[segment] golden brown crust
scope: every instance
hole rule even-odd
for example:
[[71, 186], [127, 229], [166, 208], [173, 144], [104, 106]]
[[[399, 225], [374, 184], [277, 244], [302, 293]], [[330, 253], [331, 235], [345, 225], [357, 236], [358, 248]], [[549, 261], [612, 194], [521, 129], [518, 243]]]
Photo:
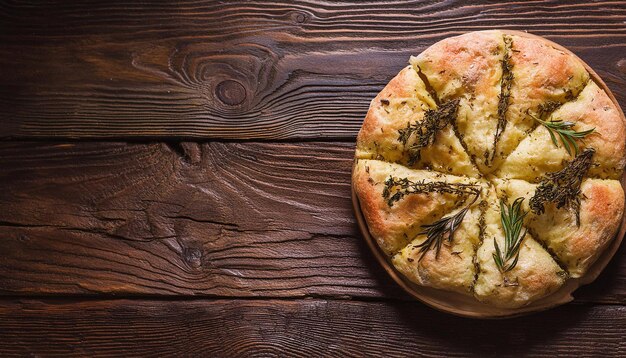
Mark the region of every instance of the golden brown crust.
[[[498, 307], [518, 308], [553, 293], [570, 277], [581, 277], [611, 241], [620, 224], [624, 209], [624, 191], [617, 179], [621, 178], [626, 160], [626, 127], [619, 110], [604, 91], [591, 81], [582, 63], [574, 56], [537, 39], [503, 34], [498, 31], [481, 31], [446, 39], [432, 46], [410, 62], [373, 100], [357, 139], [356, 160], [352, 182], [371, 235], [399, 272], [416, 284], [473, 295], [478, 300]], [[541, 118], [576, 122], [574, 128], [577, 132], [596, 127], [596, 132], [577, 142], [580, 148], [595, 148], [593, 164], [581, 186], [580, 226], [576, 225], [576, 213], [566, 208], [558, 209], [551, 203], [545, 204], [545, 213], [538, 215], [531, 212], [528, 204], [540, 179], [548, 173], [558, 171], [573, 158], [562, 146], [554, 146], [548, 130], [530, 115]], [[475, 184], [481, 188], [480, 200], [474, 202], [457, 229], [451, 242], [446, 241], [438, 255], [435, 250], [427, 250], [423, 258], [419, 246], [427, 239], [422, 226], [453, 215], [463, 208], [467, 200], [451, 194], [425, 193], [408, 195], [390, 205], [383, 196], [384, 182], [391, 176], [427, 183], [436, 182]], [[529, 231], [523, 240], [517, 264], [512, 270], [502, 273], [494, 261], [495, 241], [503, 248], [505, 239], [500, 214], [500, 200], [508, 200], [509, 204], [519, 197], [525, 198], [523, 209], [528, 212], [523, 225]], [[420, 151], [421, 158], [409, 167], [409, 144], [401, 143], [399, 134], [408, 124], [423, 123], [425, 113], [450, 100], [460, 101], [455, 123], [438, 130], [433, 142]], [[505, 116], [501, 117], [498, 111], [503, 90], [501, 79], [508, 65], [513, 74]], [[496, 134], [498, 120], [506, 119], [506, 128], [498, 141]], [[432, 87], [438, 98], [433, 98], [428, 87]]]
[[435, 106], [426, 91], [418, 96], [417, 94], [423, 86], [419, 77], [411, 67], [407, 66], [387, 84], [383, 90], [371, 101], [369, 109], [357, 138], [357, 143], [366, 143], [374, 141], [370, 137], [376, 137], [383, 125], [388, 124], [382, 113], [384, 113], [384, 106], [381, 100], [399, 99], [410, 100], [414, 100], [413, 107], [419, 108], [409, 108], [405, 109], [408, 118], [414, 113], [421, 113], [425, 110]]
[[443, 246], [437, 258], [435, 252], [431, 250], [427, 252], [420, 262], [421, 255], [418, 245], [424, 241], [425, 237], [422, 235], [392, 257], [392, 261], [396, 269], [412, 281], [421, 285], [454, 291], [466, 294], [470, 294], [475, 272], [472, 261], [475, 249], [466, 243], [458, 240], [451, 246]]
[[432, 223], [460, 204], [459, 197], [451, 194], [431, 193], [409, 195], [390, 207], [383, 197], [384, 182], [391, 176], [406, 178], [413, 181], [441, 181], [455, 183], [474, 183], [470, 179], [440, 174], [429, 171], [409, 169], [400, 165], [373, 160], [358, 160], [353, 171], [353, 186], [359, 198], [360, 205], [372, 236], [376, 239], [383, 251], [390, 256], [408, 244], [411, 239], [417, 235], [422, 225]]
[[581, 226], [565, 240], [564, 250], [570, 267], [570, 272], [573, 277], [581, 277], [613, 238], [620, 224], [624, 209], [624, 192], [618, 181], [606, 181], [590, 179], [585, 181], [581, 187], [582, 200], [580, 212]]
[[[580, 91], [589, 78], [582, 64], [573, 56], [560, 50], [556, 49], [544, 42], [531, 38], [516, 36], [512, 36], [513, 50], [511, 54], [511, 60], [513, 71], [519, 73], [517, 81], [523, 83], [523, 87], [519, 86], [527, 99], [541, 101], [562, 98], [566, 100], [568, 90], [576, 90]], [[577, 86], [571, 82], [576, 81]]]
[[[595, 128], [594, 132], [578, 142], [580, 149], [594, 148], [596, 152], [593, 157], [594, 165], [590, 168], [588, 176], [606, 179], [619, 179], [622, 175], [626, 156], [625, 147], [626, 139], [625, 125], [617, 109], [606, 93], [591, 81], [574, 101], [566, 103], [553, 113], [549, 120], [562, 120], [576, 123], [573, 130], [582, 131]], [[572, 156], [565, 148], [559, 139], [556, 147], [550, 137], [548, 130], [542, 125], [533, 130], [508, 157], [496, 173], [497, 177], [521, 179], [537, 183], [545, 173], [555, 172], [562, 169], [566, 163], [572, 160]]]
[[499, 80], [498, 71], [498, 67], [503, 48], [502, 35], [501, 31], [479, 31], [448, 38], [433, 45], [416, 57], [410, 60], [413, 65], [420, 68], [428, 78], [431, 85], [437, 92], [441, 100], [460, 97], [468, 93], [481, 94], [491, 93]]
[[[566, 276], [555, 261], [550, 256], [534, 239], [531, 235], [527, 234], [520, 250], [520, 260], [514, 269], [504, 275], [499, 272], [491, 256], [495, 252], [492, 240], [485, 242], [478, 251], [478, 259], [481, 269], [475, 287], [474, 294], [478, 300], [503, 308], [519, 308], [554, 292], [564, 284]], [[498, 237], [501, 247], [504, 240]]]
[[576, 217], [574, 212], [567, 208], [558, 209], [551, 202], [545, 205], [545, 213], [538, 215], [532, 212], [528, 206], [528, 202], [535, 192], [537, 185], [518, 180], [497, 180], [497, 187], [501, 195], [510, 198], [525, 197], [525, 209], [529, 211], [524, 224], [531, 230], [540, 241], [544, 242], [566, 268], [572, 277], [581, 277], [613, 238], [620, 224], [624, 209], [624, 192], [619, 182], [615, 180], [585, 179], [581, 186], [580, 226], [576, 226]]
[[528, 132], [538, 124], [529, 114], [539, 114], [541, 106], [559, 105], [575, 98], [589, 80], [589, 75], [582, 64], [572, 55], [556, 49], [544, 42], [531, 38], [516, 36], [511, 36], [512, 44], [510, 55], [513, 77], [509, 102], [506, 114], [507, 125], [499, 140], [496, 153], [499, 159], [493, 162], [496, 168], [517, 146], [524, 138]]
[[492, 193], [485, 214], [485, 233], [484, 240], [478, 249], [476, 261], [480, 269], [477, 279], [474, 292], [476, 298], [483, 302], [486, 302], [498, 307], [513, 308], [521, 307], [531, 302], [552, 293], [564, 283], [564, 276], [562, 270], [550, 255], [535, 240], [531, 234], [527, 234], [523, 240], [517, 265], [510, 271], [504, 274], [499, 271], [493, 259], [495, 251], [494, 239], [498, 242], [499, 247], [504, 247], [504, 233], [500, 216], [500, 205], [495, 193]]
[[488, 158], [493, 150], [493, 138], [495, 134], [498, 121], [497, 111], [498, 103], [497, 99], [500, 94], [500, 80], [502, 73], [500, 63], [504, 53], [504, 44], [501, 31], [480, 31], [445, 39], [435, 44], [416, 57], [411, 58], [412, 65], [426, 76], [442, 102], [451, 99], [460, 99], [459, 113], [456, 124], [469, 152], [483, 173], [489, 173], [491, 170], [488, 162]]
[[[392, 262], [396, 269], [414, 282], [423, 285], [458, 292], [465, 294], [470, 294], [474, 282], [475, 274], [474, 259], [476, 248], [479, 242], [479, 225], [481, 214], [480, 203], [485, 197], [489, 189], [485, 187], [482, 192], [481, 199], [472, 205], [459, 227], [455, 232], [452, 244], [443, 244], [438, 256], [434, 249], [421, 253], [419, 245], [426, 241], [426, 235], [419, 235], [408, 245], [392, 257]], [[448, 215], [454, 215], [462, 209], [459, 208]]]
[[436, 106], [424, 88], [423, 82], [411, 67], [407, 66], [395, 77], [385, 87], [372, 101], [369, 109], [357, 137], [357, 159], [375, 159], [380, 156], [385, 156], [385, 160], [395, 162], [407, 162], [407, 157], [404, 146], [397, 139], [399, 129], [406, 127], [408, 122], [423, 119], [424, 111]]
[[[399, 141], [399, 131], [407, 127], [409, 123], [421, 122], [424, 118], [425, 111], [436, 108], [434, 101], [428, 93], [423, 82], [411, 66], [407, 66], [395, 77], [388, 84], [372, 102], [357, 138], [357, 148], [356, 157], [360, 159], [376, 159], [403, 164], [408, 166], [410, 162], [407, 148], [413, 142], [409, 142], [405, 145]], [[473, 165], [453, 131], [452, 126], [449, 125], [437, 132], [433, 145], [423, 149], [420, 160], [410, 166], [414, 168], [431, 168], [438, 171], [447, 172], [456, 175], [481, 176]]]
[[598, 87], [595, 83], [591, 82], [581, 95], [580, 100], [573, 103], [559, 114], [559, 119], [580, 123], [582, 125], [576, 130], [583, 130], [587, 128], [595, 128], [595, 132], [588, 136], [581, 144], [581, 148], [593, 148], [597, 151], [594, 156], [595, 165], [589, 170], [589, 175], [601, 178], [617, 179], [621, 178], [626, 160], [625, 140], [626, 136], [626, 127], [619, 110], [604, 91]]

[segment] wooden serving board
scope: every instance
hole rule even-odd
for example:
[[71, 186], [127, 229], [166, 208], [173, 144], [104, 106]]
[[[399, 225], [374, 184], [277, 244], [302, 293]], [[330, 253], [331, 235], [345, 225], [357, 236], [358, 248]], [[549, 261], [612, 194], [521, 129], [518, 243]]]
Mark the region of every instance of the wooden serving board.
[[[515, 309], [499, 308], [480, 302], [471, 296], [461, 294], [418, 285], [412, 282], [395, 269], [389, 258], [385, 255], [369, 232], [366, 221], [361, 210], [358, 197], [352, 187], [352, 202], [357, 222], [365, 240], [378, 261], [395, 282], [410, 295], [431, 307], [452, 314], [465, 317], [490, 319], [499, 318], [509, 318], [549, 309], [570, 302], [574, 299], [572, 293], [581, 286], [593, 282], [601, 273], [618, 250], [626, 231], [626, 215], [623, 215], [622, 221], [617, 234], [606, 249], [598, 258], [585, 275], [579, 278], [571, 278], [558, 290], [552, 294], [523, 307]], [[626, 123], [626, 118], [613, 94], [603, 80], [590, 66], [568, 49], [545, 38], [524, 32], [512, 30], [502, 30], [507, 34], [527, 37], [536, 39], [573, 56], [583, 63], [591, 78], [597, 85], [605, 91], [618, 109], [623, 121]], [[626, 172], [621, 179], [622, 188], [626, 189]]]

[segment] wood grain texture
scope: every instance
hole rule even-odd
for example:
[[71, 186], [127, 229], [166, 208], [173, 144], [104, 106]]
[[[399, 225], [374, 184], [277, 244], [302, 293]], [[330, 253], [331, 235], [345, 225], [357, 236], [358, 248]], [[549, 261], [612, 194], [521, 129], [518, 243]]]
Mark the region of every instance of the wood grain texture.
[[301, 296], [305, 295], [362, 296], [381, 296], [391, 281], [377, 281], [383, 274], [373, 262], [364, 242], [358, 236], [350, 204], [350, 169], [353, 151], [352, 144], [315, 143], [291, 144], [250, 143], [162, 144], [83, 143], [79, 144], [3, 143], [0, 156], [0, 182], [3, 189], [0, 193], [0, 243], [0, 292], [7, 294], [141, 294], [241, 296]]
[[421, 356], [425, 357], [492, 356], [498, 357], [527, 355], [544, 357], [567, 356], [624, 356], [623, 334], [626, 329], [626, 308], [622, 306], [567, 306], [538, 315], [503, 321], [479, 321], [447, 316], [416, 303], [307, 300], [251, 300], [181, 301], [119, 300], [111, 301], [22, 300], [14, 302], [0, 302], [0, 355], [5, 356], [130, 356], [171, 356], [260, 357], [363, 356], [382, 357]]
[[43, 2], [3, 2], [0, 6], [0, 107], [4, 120], [0, 122], [0, 138], [220, 138], [235, 139], [354, 138], [371, 99], [406, 63], [409, 56], [446, 37], [474, 30], [497, 28], [524, 30], [547, 37], [573, 50], [602, 76], [622, 104], [626, 103], [626, 7], [623, 1], [567, 1], [522, 1], [505, 4], [490, 2], [442, 1], [349, 3], [313, 1], [237, 2], [192, 1], [171, 3], [155, 2], [150, 6], [129, 1]]
[[[565, 45], [596, 69], [623, 105], [626, 101], [626, 6], [625, 1], [513, 1], [509, 2], [423, 1], [163, 1], [93, 0], [77, 2], [53, 1], [0, 1], [0, 198], [0, 356], [428, 356], [626, 356], [623, 336], [626, 326], [626, 248], [622, 248], [596, 282], [575, 292], [576, 303], [531, 316], [504, 321], [475, 321], [442, 314], [410, 300], [380, 268], [360, 236], [350, 206], [350, 172], [354, 139], [372, 97], [404, 66], [409, 56], [448, 36], [488, 28], [527, 30]], [[120, 140], [125, 142], [67, 142], [66, 138]], [[218, 140], [210, 143], [177, 142], [186, 138]], [[276, 142], [221, 141], [260, 139]], [[40, 142], [9, 142], [14, 139]]]
[[[294, 297], [311, 296], [409, 299], [381, 269], [358, 232], [350, 203], [350, 171], [353, 154], [353, 144], [327, 142], [293, 143], [185, 143], [180, 144], [66, 143], [15, 143], [0, 143], [0, 208], [0, 295], [192, 295], [230, 297]], [[623, 248], [596, 283], [576, 292], [577, 302], [626, 303], [626, 261]]]

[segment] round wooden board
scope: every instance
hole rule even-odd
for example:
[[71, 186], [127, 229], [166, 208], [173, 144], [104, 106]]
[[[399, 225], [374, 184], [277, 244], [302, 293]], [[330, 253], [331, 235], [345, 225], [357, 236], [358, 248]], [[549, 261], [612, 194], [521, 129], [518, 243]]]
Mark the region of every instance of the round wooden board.
[[[368, 245], [378, 261], [392, 278], [410, 295], [429, 306], [438, 310], [459, 316], [486, 319], [493, 319], [510, 318], [546, 310], [573, 301], [572, 293], [581, 286], [593, 282], [608, 264], [618, 249], [626, 232], [626, 214], [622, 219], [621, 225], [615, 238], [583, 277], [568, 279], [564, 285], [554, 293], [521, 308], [515, 309], [507, 309], [494, 307], [480, 302], [473, 297], [458, 293], [445, 291], [417, 285], [407, 279], [393, 267], [389, 259], [383, 252], [369, 232], [368, 227], [360, 207], [359, 201], [353, 187], [352, 190], [352, 203], [358, 225]], [[626, 123], [626, 118], [617, 101], [607, 86], [596, 72], [576, 55], [564, 47], [542, 37], [519, 31], [511, 30], [501, 30], [503, 33], [537, 39], [545, 42], [555, 48], [572, 55], [581, 62], [589, 73], [592, 80], [605, 91], [616, 106], [622, 118]], [[622, 188], [626, 188], [626, 172], [621, 179]]]

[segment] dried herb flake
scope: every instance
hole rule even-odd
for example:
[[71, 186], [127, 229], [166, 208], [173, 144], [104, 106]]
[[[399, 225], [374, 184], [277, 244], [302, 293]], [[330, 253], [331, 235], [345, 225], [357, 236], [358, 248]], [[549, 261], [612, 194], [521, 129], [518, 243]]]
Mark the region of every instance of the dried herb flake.
[[540, 182], [536, 190], [534, 195], [529, 202], [531, 210], [538, 215], [544, 213], [545, 209], [544, 205], [549, 202], [554, 203], [558, 209], [567, 207], [575, 213], [577, 226], [580, 226], [580, 187], [582, 183], [583, 177], [589, 169], [592, 163], [592, 158], [595, 153], [594, 148], [587, 148], [561, 170], [553, 173], [548, 173]]

